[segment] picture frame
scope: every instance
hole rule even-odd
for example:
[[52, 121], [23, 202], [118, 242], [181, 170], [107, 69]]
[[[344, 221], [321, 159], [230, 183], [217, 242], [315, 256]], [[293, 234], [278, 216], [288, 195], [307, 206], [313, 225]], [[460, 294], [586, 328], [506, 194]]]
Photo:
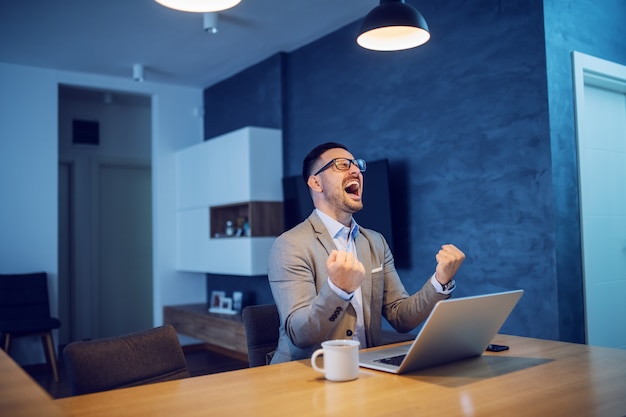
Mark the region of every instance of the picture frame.
[[211, 294], [209, 309], [221, 309], [222, 307], [222, 301], [225, 297], [225, 291], [212, 291]]
[[233, 299], [230, 297], [226, 297], [225, 291], [212, 291], [210, 296], [208, 313], [226, 314], [230, 315], [238, 313], [232, 309], [233, 303]]
[[221, 300], [221, 309], [224, 310], [232, 310], [232, 298], [228, 297], [223, 297]]

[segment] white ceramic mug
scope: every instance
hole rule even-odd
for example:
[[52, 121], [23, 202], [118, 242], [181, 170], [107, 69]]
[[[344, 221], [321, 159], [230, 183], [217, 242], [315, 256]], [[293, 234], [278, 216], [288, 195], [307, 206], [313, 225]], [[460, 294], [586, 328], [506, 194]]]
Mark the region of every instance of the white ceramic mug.
[[[340, 339], [326, 341], [321, 344], [322, 348], [315, 351], [311, 358], [311, 362], [313, 369], [324, 374], [326, 379], [332, 381], [348, 381], [358, 378], [359, 370], [359, 341], [355, 340], [345, 340]], [[323, 355], [323, 368], [317, 366], [316, 360], [319, 355]]]

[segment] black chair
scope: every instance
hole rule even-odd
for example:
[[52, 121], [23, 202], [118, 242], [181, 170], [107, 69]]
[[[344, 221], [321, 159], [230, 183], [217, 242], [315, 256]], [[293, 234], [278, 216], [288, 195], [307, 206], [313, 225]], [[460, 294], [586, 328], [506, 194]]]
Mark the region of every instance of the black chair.
[[50, 315], [49, 298], [47, 280], [47, 275], [44, 271], [39, 273], [15, 274], [0, 274], [0, 330], [3, 349], [9, 354], [12, 339], [25, 336], [40, 336], [43, 346], [46, 359], [50, 364], [55, 381], [59, 381], [52, 330], [57, 329], [61, 326], [61, 322]]
[[248, 306], [243, 309], [242, 315], [246, 336], [247, 346], [248, 350], [249, 366], [254, 367], [268, 365], [270, 360], [268, 354], [272, 352], [277, 348], [278, 343], [280, 322], [276, 305], [271, 304], [261, 305]]
[[63, 349], [64, 360], [72, 394], [78, 395], [140, 385], [186, 378], [190, 376], [182, 348], [175, 330], [170, 324], [151, 329], [120, 336], [86, 341], [72, 342]]

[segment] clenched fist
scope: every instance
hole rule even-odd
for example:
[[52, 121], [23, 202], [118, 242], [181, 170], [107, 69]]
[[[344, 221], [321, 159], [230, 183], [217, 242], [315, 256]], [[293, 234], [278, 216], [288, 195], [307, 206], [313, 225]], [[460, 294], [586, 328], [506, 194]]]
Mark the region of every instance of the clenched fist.
[[465, 254], [452, 244], [444, 244], [436, 255], [437, 266], [436, 269], [436, 278], [443, 286], [452, 280], [465, 258]]
[[362, 263], [352, 253], [344, 251], [332, 250], [326, 262], [327, 271], [330, 279], [334, 285], [346, 292], [351, 293], [359, 288], [365, 276], [365, 269]]

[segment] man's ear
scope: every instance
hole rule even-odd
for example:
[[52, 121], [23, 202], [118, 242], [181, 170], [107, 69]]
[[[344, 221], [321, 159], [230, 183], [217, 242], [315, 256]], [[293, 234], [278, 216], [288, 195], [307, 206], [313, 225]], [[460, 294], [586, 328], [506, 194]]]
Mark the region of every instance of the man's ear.
[[307, 185], [308, 185], [310, 189], [316, 192], [320, 192], [322, 191], [322, 187], [317, 176], [311, 175], [310, 175], [307, 181]]

